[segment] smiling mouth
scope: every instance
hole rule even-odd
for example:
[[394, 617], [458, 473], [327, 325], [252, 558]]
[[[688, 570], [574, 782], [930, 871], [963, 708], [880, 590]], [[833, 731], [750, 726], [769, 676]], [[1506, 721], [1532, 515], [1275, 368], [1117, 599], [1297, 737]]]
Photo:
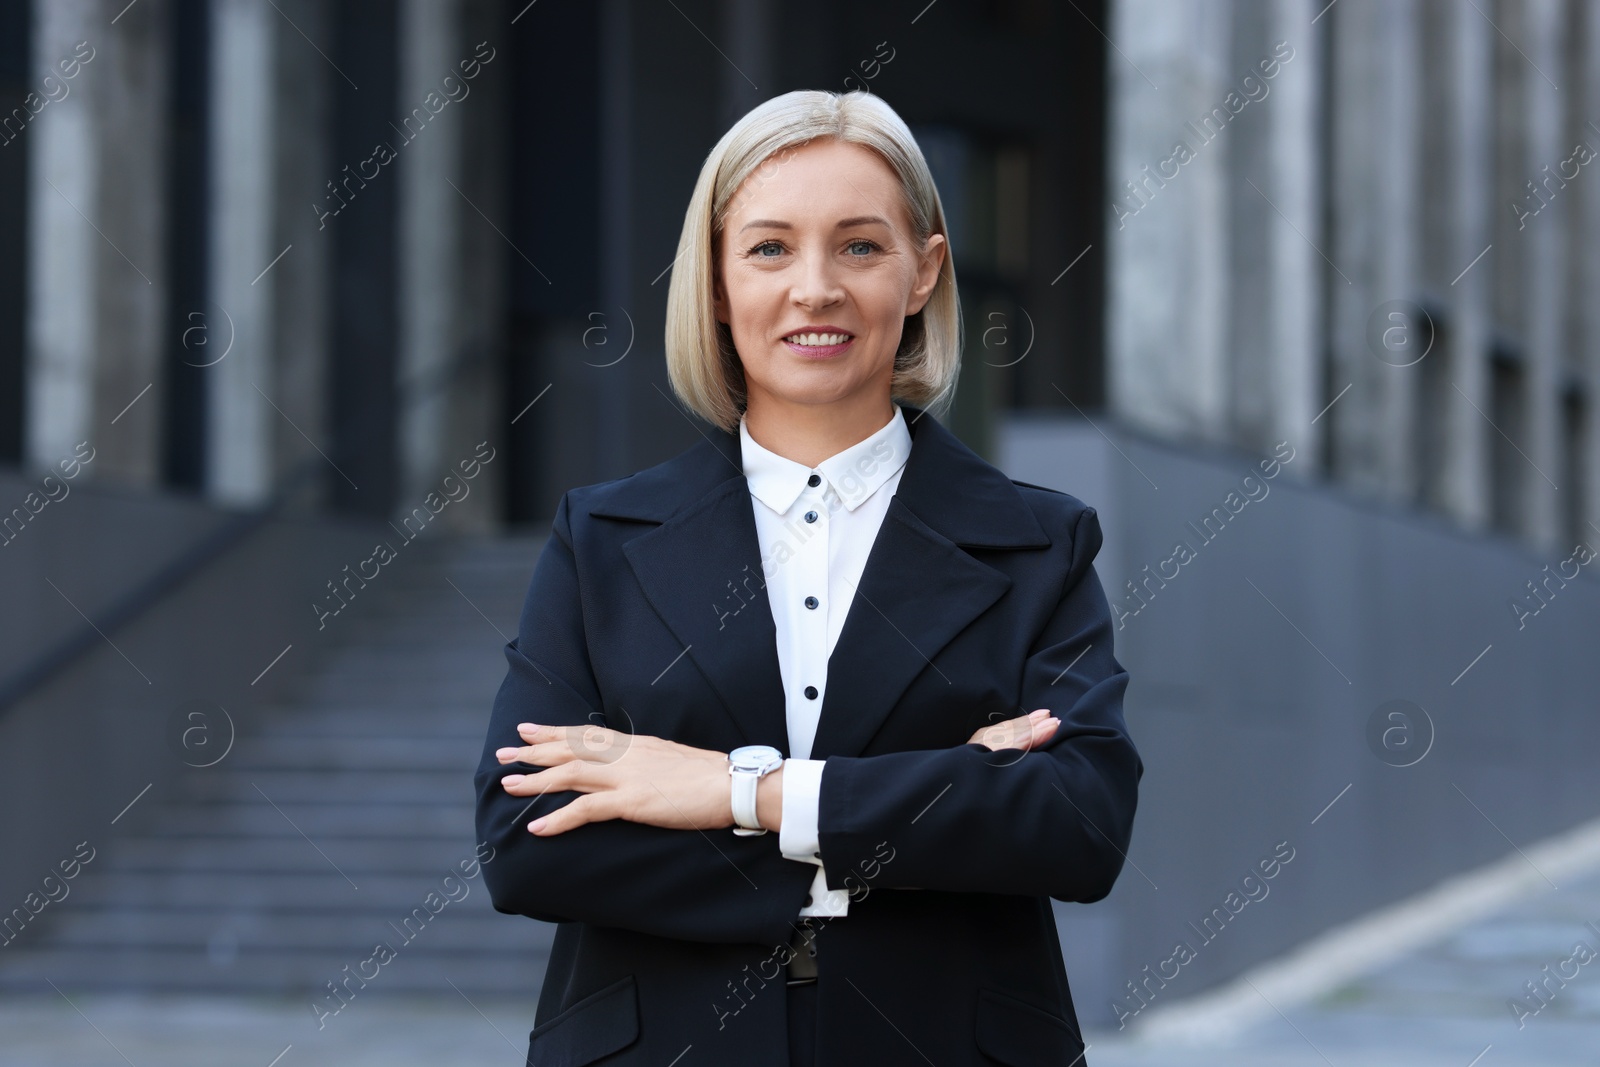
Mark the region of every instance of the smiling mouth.
[[854, 335], [843, 333], [797, 333], [782, 338], [785, 342], [805, 347], [829, 347], [842, 345], [852, 340]]

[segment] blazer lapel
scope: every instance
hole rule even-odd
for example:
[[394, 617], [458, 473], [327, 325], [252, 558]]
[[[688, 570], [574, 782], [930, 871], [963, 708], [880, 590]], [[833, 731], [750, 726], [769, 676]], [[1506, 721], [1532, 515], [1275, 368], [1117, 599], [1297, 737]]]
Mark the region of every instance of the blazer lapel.
[[[914, 440], [911, 453], [870, 553], [829, 664], [827, 687], [810, 758], [860, 755], [918, 673], [932, 669], [938, 652], [1007, 591], [1012, 579], [962, 548], [1043, 548], [1051, 543], [1011, 481], [918, 407], [901, 403]], [[749, 487], [743, 474], [738, 433], [713, 430], [704, 441], [667, 462], [619, 483], [617, 492], [590, 507], [590, 515], [659, 522], [656, 527], [624, 543], [624, 553], [649, 603], [684, 646], [683, 655], [663, 670], [683, 670], [690, 659], [709, 681], [748, 744], [769, 744], [788, 753], [785, 699]]]

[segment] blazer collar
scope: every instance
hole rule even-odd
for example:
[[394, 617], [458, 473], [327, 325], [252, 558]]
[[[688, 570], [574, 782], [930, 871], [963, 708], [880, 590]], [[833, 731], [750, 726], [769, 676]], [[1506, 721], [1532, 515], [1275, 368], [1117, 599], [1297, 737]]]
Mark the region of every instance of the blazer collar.
[[[913, 679], [924, 670], [939, 671], [935, 659], [940, 650], [1007, 591], [1012, 579], [964, 550], [1046, 548], [1052, 542], [1011, 480], [972, 451], [932, 416], [912, 405], [901, 404], [913, 444], [830, 659], [824, 700], [810, 758], [860, 755]], [[654, 669], [700, 669], [748, 744], [769, 744], [788, 755], [786, 707], [748, 480], [742, 469], [738, 428], [728, 432], [714, 429], [681, 455], [599, 490], [587, 509], [591, 516], [657, 524], [624, 543], [624, 552], [648, 602], [683, 645], [683, 653]]]
[[[894, 496], [923, 522], [956, 544], [971, 547], [1016, 548], [1046, 547], [1051, 543], [1009, 477], [981, 458], [936, 419], [917, 406], [899, 402], [912, 442], [911, 453]], [[702, 440], [674, 458], [609, 486], [588, 508], [590, 515], [664, 523], [679, 514], [696, 511], [715, 491], [728, 489], [727, 481], [735, 479], [745, 483], [739, 430], [711, 429]]]

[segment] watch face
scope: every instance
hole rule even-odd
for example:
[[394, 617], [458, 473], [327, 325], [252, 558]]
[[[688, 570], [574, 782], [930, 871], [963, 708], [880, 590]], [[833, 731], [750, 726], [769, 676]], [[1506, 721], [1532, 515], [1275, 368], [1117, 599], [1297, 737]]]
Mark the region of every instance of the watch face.
[[738, 747], [729, 753], [729, 759], [735, 766], [757, 768], [782, 761], [782, 753], [772, 746], [762, 745], [752, 745]]

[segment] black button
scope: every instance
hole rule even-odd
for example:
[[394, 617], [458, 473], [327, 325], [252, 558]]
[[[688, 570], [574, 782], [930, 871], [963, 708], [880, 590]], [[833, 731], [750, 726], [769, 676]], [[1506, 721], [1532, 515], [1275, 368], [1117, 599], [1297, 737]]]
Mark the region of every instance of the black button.
[[814, 595], [806, 597], [804, 602], [806, 607], [810, 609], [814, 609], [818, 607], [820, 601]]
[[815, 510], [806, 512], [804, 517], [806, 522], [811, 523], [815, 523], [818, 518], [818, 514]]
[[819, 485], [821, 480], [820, 475], [813, 473], [808, 479], [808, 485], [814, 487]]
[[804, 695], [809, 699], [816, 699], [818, 695], [818, 690], [813, 686], [807, 686], [804, 691]]
[[805, 902], [805, 906], [812, 906], [814, 903], [813, 894], [809, 893], [808, 894]]

